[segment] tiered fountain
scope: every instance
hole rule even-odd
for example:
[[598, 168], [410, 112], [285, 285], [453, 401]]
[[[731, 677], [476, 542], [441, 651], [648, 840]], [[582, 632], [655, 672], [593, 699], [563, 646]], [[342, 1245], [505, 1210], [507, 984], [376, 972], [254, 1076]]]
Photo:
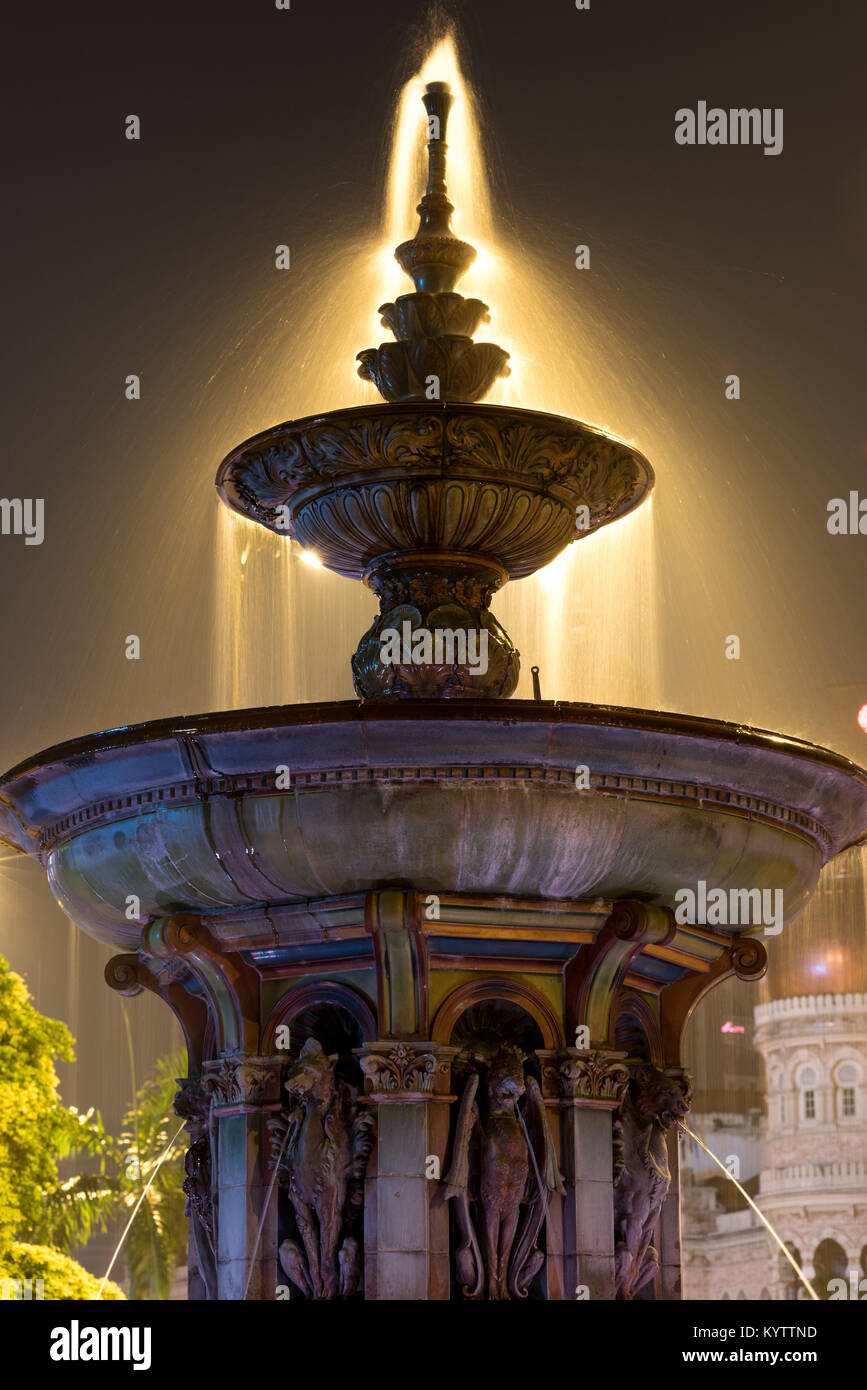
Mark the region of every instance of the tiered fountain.
[[837, 755], [792, 739], [704, 719], [593, 705], [513, 701], [519, 656], [488, 608], [496, 589], [551, 562], [569, 543], [637, 507], [653, 483], [651, 467], [632, 447], [577, 421], [478, 402], [507, 368], [505, 351], [471, 337], [488, 309], [454, 289], [475, 252], [453, 236], [444, 177], [449, 87], [427, 87], [430, 173], [416, 236], [395, 253], [416, 288], [380, 310], [397, 341], [360, 353], [360, 370], [386, 401], [279, 425], [240, 446], [219, 467], [221, 497], [243, 515], [294, 538], [338, 574], [362, 579], [380, 596], [381, 612], [352, 659], [358, 700], [170, 719], [68, 742], [18, 766], [0, 782], [2, 838], [43, 863], [60, 906], [86, 931], [117, 949], [106, 978], [124, 994], [151, 989], [172, 1007], [187, 1036], [190, 1070], [176, 1103], [188, 1126], [191, 1298], [548, 1299], [679, 1298], [680, 1272], [676, 1119], [687, 1111], [691, 1087], [679, 1061], [683, 1027], [703, 993], [728, 976], [759, 977], [765, 950], [744, 928], [677, 921], [676, 892], [705, 883], [707, 895], [781, 889], [790, 919], [813, 892], [822, 865], [867, 831], [867, 774]]

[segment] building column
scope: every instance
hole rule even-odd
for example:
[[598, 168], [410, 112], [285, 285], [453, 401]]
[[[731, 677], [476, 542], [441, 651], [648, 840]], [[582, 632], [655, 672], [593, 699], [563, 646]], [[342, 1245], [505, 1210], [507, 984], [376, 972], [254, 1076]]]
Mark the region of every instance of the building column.
[[364, 1073], [368, 1103], [376, 1107], [376, 1145], [369, 1164], [365, 1188], [365, 1299], [437, 1301], [450, 1299], [449, 1213], [439, 1185], [448, 1147], [451, 1061], [459, 1049], [426, 1041], [405, 1042], [388, 1039], [371, 1043], [357, 1050]]
[[215, 1159], [214, 1187], [217, 1299], [267, 1301], [275, 1299], [277, 1274], [277, 1191], [270, 1164], [270, 1145], [266, 1122], [280, 1110], [280, 1082], [284, 1059], [236, 1053], [206, 1063], [201, 1085], [211, 1098], [211, 1124]]
[[612, 1301], [615, 1297], [614, 1208], [612, 1123], [630, 1077], [623, 1053], [605, 1050], [586, 1051], [570, 1048], [555, 1052], [538, 1052], [546, 1085], [557, 1094], [561, 1137], [561, 1164], [566, 1190], [562, 1212], [563, 1252], [565, 1287], [562, 1298]]

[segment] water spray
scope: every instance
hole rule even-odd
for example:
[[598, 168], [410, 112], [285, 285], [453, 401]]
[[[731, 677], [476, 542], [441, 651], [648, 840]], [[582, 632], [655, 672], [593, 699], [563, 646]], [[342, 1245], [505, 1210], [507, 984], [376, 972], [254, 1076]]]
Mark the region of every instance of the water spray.
[[697, 1143], [736, 1187], [759, 1218], [779, 1247], [812, 1299], [816, 1301], [822, 1301], [789, 1250], [770, 1223], [744, 1188], [733, 1176], [715, 1154], [683, 1122], [678, 1121], [679, 1130]]

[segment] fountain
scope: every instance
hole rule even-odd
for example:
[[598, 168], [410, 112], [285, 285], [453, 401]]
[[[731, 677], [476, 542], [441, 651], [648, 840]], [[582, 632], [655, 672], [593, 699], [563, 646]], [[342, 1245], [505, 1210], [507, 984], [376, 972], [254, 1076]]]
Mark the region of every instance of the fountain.
[[[396, 341], [359, 352], [359, 371], [385, 401], [277, 425], [236, 448], [220, 466], [216, 485], [229, 507], [313, 551], [327, 568], [367, 583], [381, 608], [351, 661], [358, 700], [159, 720], [74, 740], [28, 760], [0, 779], [0, 836], [44, 865], [55, 897], [76, 924], [117, 951], [105, 969], [109, 986], [128, 996], [150, 989], [172, 1008], [185, 1033], [190, 1064], [175, 1105], [188, 1130], [189, 1293], [195, 1299], [679, 1299], [678, 1129], [689, 1109], [691, 1083], [680, 1062], [683, 1028], [702, 996], [724, 978], [758, 979], [766, 957], [755, 931], [780, 929], [809, 899], [823, 865], [867, 833], [867, 774], [840, 756], [798, 740], [703, 718], [605, 706], [514, 700], [519, 654], [489, 608], [497, 589], [550, 563], [566, 546], [639, 506], [654, 482], [651, 467], [636, 449], [579, 421], [480, 401], [508, 367], [504, 349], [472, 338], [488, 309], [455, 289], [475, 253], [451, 231], [445, 136], [452, 95], [444, 82], [427, 85], [429, 176], [416, 236], [395, 253], [415, 288], [379, 311]], [[760, 914], [764, 901], [783, 903], [772, 924]], [[709, 911], [682, 911], [690, 891]]]

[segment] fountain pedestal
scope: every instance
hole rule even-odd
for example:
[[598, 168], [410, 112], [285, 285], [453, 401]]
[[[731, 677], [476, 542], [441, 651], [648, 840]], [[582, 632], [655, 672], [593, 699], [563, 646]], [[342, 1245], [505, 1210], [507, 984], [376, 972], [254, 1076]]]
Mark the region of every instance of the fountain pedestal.
[[[204, 1062], [179, 1095], [179, 1114], [205, 1120], [193, 1137], [208, 1153], [187, 1184], [194, 1224], [190, 1290], [196, 1295], [226, 1299], [330, 1296], [293, 1283], [289, 1258], [277, 1260], [292, 1224], [287, 1202], [270, 1200], [269, 1189], [293, 1178], [279, 1163], [287, 1113], [280, 1089], [292, 1082], [316, 1032], [334, 1037], [336, 1019], [360, 1045], [344, 1050], [343, 1065], [357, 1058], [365, 1089], [355, 1088], [352, 1117], [330, 1110], [334, 1126], [372, 1121], [373, 1136], [358, 1187], [360, 1213], [357, 1292], [369, 1299], [449, 1300], [462, 1288], [446, 1186], [460, 1141], [458, 1113], [466, 1079], [452, 1070], [500, 1021], [526, 1051], [547, 1115], [554, 1178], [537, 1242], [541, 1258], [527, 1289], [530, 1297], [612, 1299], [618, 1287], [616, 1128], [634, 1068], [648, 1065], [682, 1087], [678, 1052], [665, 1051], [679, 1035], [700, 989], [732, 973], [754, 979], [763, 970], [764, 952], [754, 941], [732, 945], [704, 930], [676, 929], [671, 912], [630, 901], [570, 902], [423, 894], [399, 888], [310, 903], [279, 942], [307, 940], [307, 948], [268, 942], [261, 914], [251, 913], [217, 941], [212, 921], [186, 914], [152, 922], [146, 934], [150, 967], [133, 955], [116, 956], [106, 968], [107, 981], [127, 993], [149, 987], [175, 1006], [181, 1024], [217, 1056]], [[675, 1178], [660, 1215], [658, 1297], [679, 1297], [678, 1214]], [[663, 959], [672, 982], [659, 990], [650, 974]], [[206, 1005], [208, 1026], [187, 1005], [191, 998]], [[341, 964], [323, 971], [322, 946]], [[544, 1143], [534, 1160], [544, 1166]], [[208, 1242], [215, 1258], [202, 1260]]]

